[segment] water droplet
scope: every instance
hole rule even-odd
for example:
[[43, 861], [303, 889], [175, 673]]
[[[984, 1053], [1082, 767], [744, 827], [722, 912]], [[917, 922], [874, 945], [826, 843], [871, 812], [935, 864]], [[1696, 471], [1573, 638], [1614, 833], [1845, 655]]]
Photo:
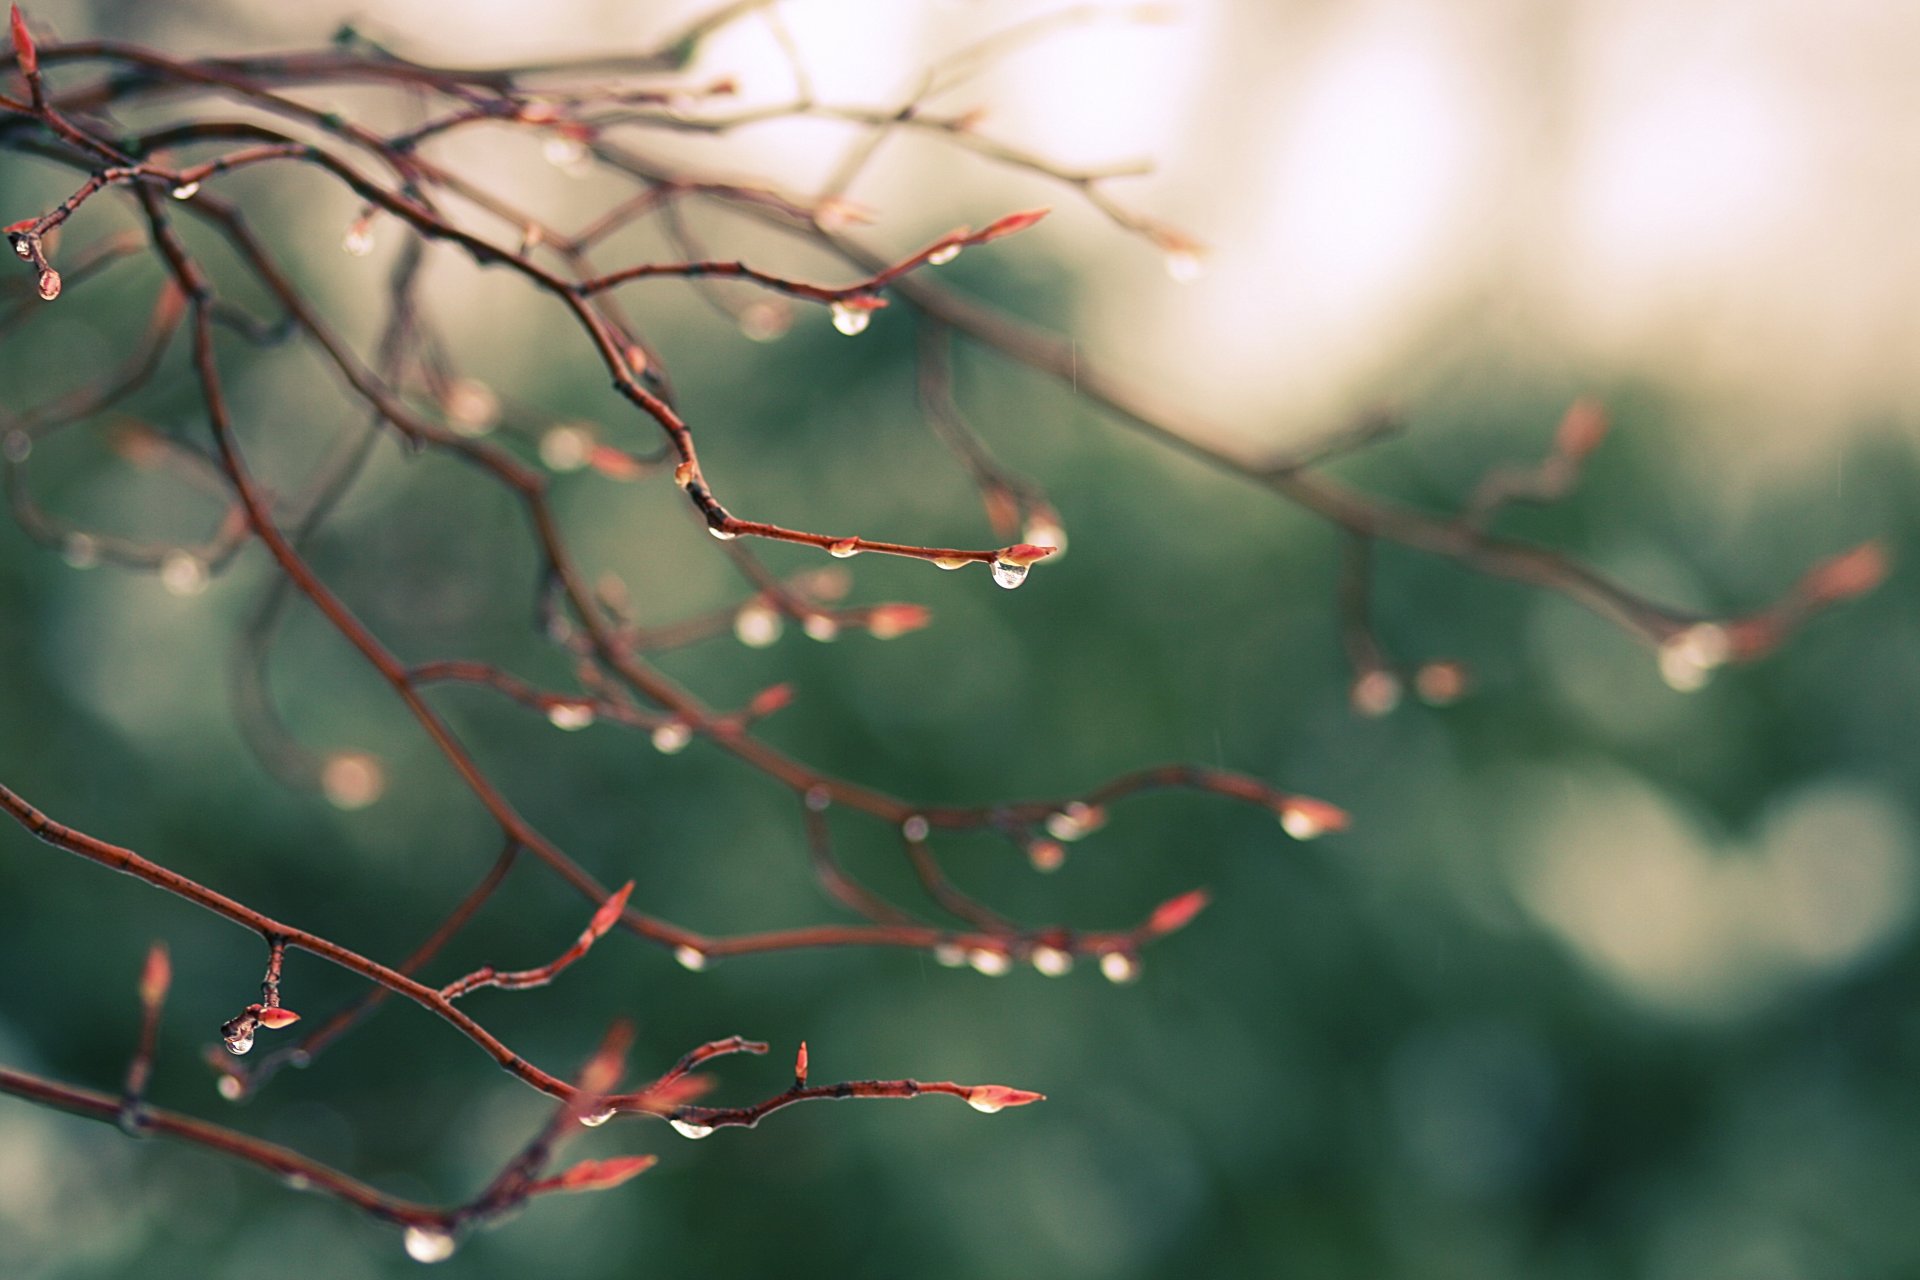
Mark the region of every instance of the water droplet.
[[987, 976], [1000, 976], [1006, 974], [1011, 968], [1011, 958], [1003, 951], [986, 948], [976, 948], [969, 952], [967, 958], [969, 964], [978, 972]]
[[370, 222], [365, 219], [359, 219], [350, 224], [343, 237], [342, 244], [343, 251], [353, 257], [367, 257], [372, 253], [375, 246], [375, 240]]
[[968, 558], [957, 556], [942, 556], [933, 558], [933, 563], [940, 569], [950, 571], [962, 568], [971, 562]]
[[956, 243], [943, 246], [928, 255], [927, 262], [931, 265], [937, 266], [949, 264], [959, 256], [962, 246]]
[[836, 558], [845, 559], [860, 554], [856, 538], [847, 538], [833, 542], [828, 548], [829, 554]]
[[1390, 671], [1376, 669], [1367, 671], [1353, 681], [1349, 691], [1350, 704], [1356, 714], [1370, 718], [1381, 718], [1391, 713], [1401, 701], [1402, 687], [1400, 679]]
[[59, 297], [62, 287], [62, 281], [58, 272], [50, 268], [42, 271], [39, 276], [37, 284], [39, 297], [45, 301], [53, 301]]
[[222, 1073], [216, 1081], [216, 1090], [223, 1099], [230, 1102], [237, 1102], [245, 1095], [245, 1082], [237, 1075]]
[[1047, 817], [1044, 824], [1049, 834], [1059, 841], [1077, 841], [1105, 823], [1105, 814], [1103, 810], [1083, 802], [1075, 801]]
[[911, 815], [902, 824], [902, 834], [908, 841], [917, 842], [924, 841], [930, 833], [930, 824], [924, 816], [918, 815]]
[[296, 1191], [305, 1191], [311, 1187], [311, 1180], [305, 1175], [298, 1172], [291, 1172], [284, 1177], [284, 1185], [289, 1189]]
[[12, 240], [14, 250], [19, 258], [31, 260], [33, 251], [31, 241], [23, 235], [19, 235]]
[[1027, 851], [1031, 864], [1036, 871], [1050, 873], [1059, 870], [1066, 858], [1066, 850], [1061, 844], [1050, 840], [1035, 840], [1028, 845]]
[[567, 731], [576, 731], [588, 727], [594, 723], [595, 715], [593, 708], [589, 704], [574, 702], [557, 702], [549, 707], [548, 718], [551, 725], [556, 728]]
[[322, 792], [329, 803], [344, 811], [353, 811], [366, 808], [376, 802], [384, 792], [385, 780], [383, 767], [377, 757], [363, 752], [343, 752], [329, 757], [322, 769], [321, 780]]
[[1287, 834], [1298, 840], [1309, 840], [1324, 834], [1327, 828], [1321, 816], [1309, 808], [1290, 804], [1282, 806], [1279, 812], [1279, 822]]
[[994, 1114], [1004, 1109], [1004, 1103], [998, 1100], [994, 1095], [982, 1090], [974, 1090], [967, 1096], [967, 1103], [975, 1110], [984, 1114]]
[[831, 805], [832, 797], [828, 788], [821, 785], [816, 785], [807, 790], [804, 797], [805, 806], [812, 812], [823, 812]]
[[1103, 976], [1115, 984], [1127, 984], [1137, 981], [1141, 974], [1141, 964], [1137, 957], [1125, 951], [1108, 951], [1101, 956], [1100, 965]]
[[580, 1122], [584, 1127], [594, 1128], [602, 1126], [609, 1122], [617, 1112], [612, 1108], [604, 1108], [583, 1113], [580, 1117]]
[[195, 181], [181, 184], [174, 187], [170, 193], [173, 199], [180, 201], [186, 201], [191, 199], [201, 190], [201, 184]]
[[1028, 577], [1030, 566], [996, 558], [991, 564], [990, 570], [993, 581], [1002, 588], [1011, 589], [1019, 587]]
[[1177, 249], [1166, 254], [1165, 267], [1170, 278], [1178, 283], [1189, 283], [1199, 278], [1203, 270], [1203, 264], [1199, 255], [1191, 250]]
[[161, 561], [160, 578], [164, 589], [174, 596], [185, 598], [199, 595], [205, 591], [210, 580], [207, 564], [196, 556], [183, 551], [170, 553]]
[[1073, 968], [1073, 957], [1069, 952], [1049, 946], [1040, 946], [1033, 949], [1031, 960], [1036, 970], [1045, 976], [1058, 977], [1067, 973]]
[[246, 1030], [227, 1035], [224, 1039], [224, 1043], [227, 1050], [234, 1055], [244, 1055], [250, 1052], [255, 1042], [254, 1036], [251, 1030]]
[[713, 1131], [713, 1127], [679, 1119], [671, 1119], [669, 1125], [686, 1138], [692, 1140], [702, 1139], [710, 1135]]
[[20, 430], [8, 431], [0, 443], [0, 453], [8, 462], [19, 463], [25, 462], [31, 454], [33, 446], [32, 438], [27, 432]]
[[657, 727], [651, 735], [651, 743], [656, 750], [663, 754], [670, 755], [679, 753], [688, 746], [692, 738], [692, 729], [682, 721], [672, 720]]
[[773, 645], [779, 638], [783, 629], [782, 619], [778, 611], [762, 603], [753, 603], [740, 609], [734, 618], [734, 632], [740, 643], [752, 648], [763, 648]]
[[743, 335], [751, 341], [765, 343], [777, 340], [789, 330], [792, 322], [792, 310], [786, 304], [762, 301], [748, 306], [740, 314], [739, 323]]
[[1679, 632], [1660, 646], [1658, 659], [1661, 675], [1669, 686], [1678, 692], [1692, 692], [1704, 687], [1714, 670], [1727, 662], [1731, 655], [1730, 639], [1724, 627], [1711, 623], [1701, 623]]
[[560, 133], [549, 137], [543, 145], [543, 154], [548, 163], [567, 171], [575, 171], [586, 165], [588, 153], [585, 144], [579, 140]]
[[585, 467], [590, 459], [595, 442], [594, 430], [582, 424], [563, 424], [552, 427], [542, 435], [539, 446], [539, 453], [542, 463], [554, 472], [572, 472]]
[[692, 946], [683, 945], [676, 948], [673, 953], [675, 960], [684, 968], [692, 972], [699, 972], [706, 969], [709, 961], [706, 953]]
[[839, 625], [831, 616], [821, 613], [810, 613], [803, 620], [802, 627], [805, 634], [812, 639], [823, 643], [833, 641], [839, 633]]
[[729, 541], [737, 538], [738, 534], [715, 525], [709, 525], [708, 532], [715, 539], [721, 541]]
[[409, 1257], [416, 1261], [424, 1263], [434, 1263], [447, 1260], [456, 1250], [456, 1239], [449, 1233], [441, 1229], [416, 1225], [407, 1228], [404, 1235], [404, 1248]]
[[871, 320], [871, 312], [867, 309], [836, 301], [830, 308], [834, 328], [840, 333], [849, 337], [859, 335], [868, 328]]
[[99, 562], [99, 549], [97, 540], [88, 534], [74, 534], [67, 539], [63, 547], [63, 558], [68, 566], [75, 569], [85, 569], [95, 567]]
[[680, 488], [685, 489], [689, 488], [696, 476], [696, 467], [691, 461], [683, 461], [677, 465], [673, 474], [674, 483]]
[[957, 944], [949, 943], [942, 943], [935, 946], [932, 953], [936, 963], [949, 968], [960, 968], [967, 964], [968, 959], [966, 950]]
[[491, 387], [481, 380], [462, 377], [451, 382], [444, 392], [443, 409], [453, 432], [464, 437], [473, 438], [486, 435], [498, 424], [500, 413], [499, 399]]

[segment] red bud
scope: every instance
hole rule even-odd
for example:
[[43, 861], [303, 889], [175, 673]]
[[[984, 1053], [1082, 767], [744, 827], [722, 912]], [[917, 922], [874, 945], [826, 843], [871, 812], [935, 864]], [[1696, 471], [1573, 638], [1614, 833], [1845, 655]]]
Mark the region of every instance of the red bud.
[[558, 1177], [539, 1184], [540, 1188], [571, 1192], [603, 1190], [618, 1186], [652, 1167], [658, 1161], [655, 1155], [641, 1155], [580, 1162]]
[[37, 50], [20, 9], [16, 3], [11, 10], [11, 38], [22, 75], [32, 76], [38, 73]]
[[807, 1078], [809, 1065], [808, 1050], [806, 1042], [802, 1041], [797, 1052], [794, 1071], [796, 1081], [804, 1085]]
[[597, 939], [605, 934], [616, 924], [624, 910], [635, 883], [630, 880], [604, 902], [592, 918], [584, 936], [588, 940]]
[[138, 988], [141, 1001], [149, 1009], [158, 1007], [165, 998], [171, 982], [171, 966], [167, 947], [164, 941], [156, 940], [151, 946], [146, 958]]
[[260, 1025], [269, 1029], [282, 1029], [300, 1020], [300, 1015], [289, 1009], [277, 1006], [261, 1008], [256, 1015]]
[[1800, 589], [1810, 602], [1823, 604], [1847, 600], [1872, 591], [1885, 579], [1889, 566], [1887, 554], [1882, 542], [1871, 541], [1817, 564], [1803, 577]]
[[1043, 207], [1007, 215], [997, 220], [972, 237], [980, 244], [1022, 231], [1036, 224], [1050, 213], [1050, 208]]
[[1168, 900], [1160, 905], [1152, 914], [1146, 926], [1148, 932], [1157, 936], [1168, 934], [1182, 929], [1194, 919], [1210, 902], [1210, 895], [1206, 889], [1195, 889]]
[[756, 719], [771, 715], [782, 709], [792, 702], [793, 692], [791, 685], [783, 683], [767, 687], [755, 695], [748, 705], [748, 713]]
[[1035, 1092], [998, 1085], [985, 1085], [972, 1088], [965, 1099], [976, 1110], [990, 1114], [1008, 1107], [1020, 1106], [1043, 1100], [1045, 1095]]
[[1602, 443], [1609, 429], [1609, 421], [1604, 407], [1597, 400], [1583, 399], [1575, 402], [1566, 410], [1556, 432], [1555, 447], [1560, 454], [1576, 461], [1585, 457]]
[[867, 626], [870, 633], [877, 638], [886, 639], [926, 627], [930, 621], [931, 613], [926, 607], [911, 603], [888, 603], [875, 606], [868, 613]]

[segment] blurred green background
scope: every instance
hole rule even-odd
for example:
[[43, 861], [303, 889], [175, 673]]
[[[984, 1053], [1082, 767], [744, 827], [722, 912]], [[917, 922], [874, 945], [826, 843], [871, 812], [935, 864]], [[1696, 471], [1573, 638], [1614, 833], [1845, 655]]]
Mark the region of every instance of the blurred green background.
[[[1216, 896], [1196, 926], [1149, 951], [1140, 983], [951, 971], [913, 953], [845, 951], [734, 960], [697, 975], [618, 935], [544, 992], [475, 994], [470, 1010], [536, 1062], [569, 1071], [616, 1015], [638, 1022], [637, 1072], [730, 1032], [772, 1041], [771, 1056], [719, 1064], [723, 1101], [776, 1093], [803, 1037], [818, 1079], [907, 1076], [1007, 1083], [1046, 1091], [1048, 1103], [987, 1119], [949, 1100], [800, 1107], [696, 1145], [638, 1119], [582, 1134], [573, 1156], [659, 1151], [660, 1166], [614, 1193], [549, 1198], [466, 1242], [444, 1272], [473, 1277], [660, 1275], [1863, 1278], [1920, 1270], [1915, 907], [1920, 680], [1911, 373], [1887, 320], [1884, 383], [1710, 382], [1549, 326], [1507, 268], [1383, 310], [1371, 352], [1285, 409], [1285, 381], [1255, 360], [1218, 389], [1194, 378], [1208, 357], [1167, 335], [1197, 322], [1145, 248], [1063, 207], [1062, 229], [961, 257], [942, 279], [1060, 329], [1243, 438], [1286, 445], [1338, 420], [1321, 406], [1407, 405], [1411, 433], [1337, 468], [1369, 490], [1444, 510], [1492, 466], [1540, 457], [1567, 402], [1598, 394], [1616, 425], [1576, 496], [1510, 522], [1668, 602], [1720, 612], [1760, 605], [1820, 556], [1876, 535], [1894, 552], [1894, 578], [1767, 659], [1683, 696], [1662, 685], [1651, 654], [1570, 604], [1388, 548], [1374, 589], [1381, 640], [1400, 659], [1460, 658], [1477, 678], [1461, 704], [1354, 718], [1332, 605], [1339, 546], [1323, 525], [1122, 432], [1066, 390], [971, 351], [959, 362], [959, 399], [1003, 459], [1047, 488], [1073, 544], [1017, 593], [906, 561], [853, 560], [852, 600], [925, 602], [936, 624], [902, 639], [785, 637], [764, 651], [721, 637], [662, 659], [700, 697], [727, 706], [780, 679], [798, 693], [767, 738], [818, 767], [935, 803], [1071, 793], [1135, 765], [1181, 759], [1236, 768], [1349, 808], [1352, 831], [1302, 846], [1255, 810], [1178, 795], [1128, 801], [1049, 878], [997, 840], [939, 840], [954, 879], [1019, 919], [1118, 927], [1193, 884]], [[276, 784], [246, 750], [226, 697], [237, 633], [271, 577], [256, 547], [193, 598], [116, 568], [74, 568], [0, 521], [0, 778], [51, 815], [376, 958], [402, 957], [482, 872], [498, 848], [490, 823], [379, 684], [310, 611], [294, 609], [273, 665], [275, 701], [303, 743], [382, 757], [387, 794], [354, 813]], [[218, 1100], [201, 1054], [258, 983], [259, 946], [239, 929], [5, 829], [0, 847], [0, 1063], [114, 1089], [138, 1027], [133, 985], [148, 942], [165, 937], [176, 965], [153, 1098], [326, 1159], [395, 1193], [446, 1202], [472, 1195], [549, 1110], [426, 1014], [397, 1006], [242, 1107]], [[671, 284], [629, 298], [673, 372], [713, 481], [734, 511], [791, 525], [962, 546], [992, 541], [963, 477], [918, 419], [911, 317], [896, 307], [851, 342], [812, 312], [765, 346]], [[837, 919], [811, 878], [791, 797], [700, 743], [672, 758], [612, 726], [567, 735], [485, 691], [445, 688], [434, 700], [521, 810], [605, 881], [636, 880], [636, 906], [715, 934]], [[408, 1275], [397, 1232], [216, 1158], [0, 1098], [0, 1274], [23, 1277]], [[481, 657], [557, 685], [567, 668], [529, 626], [534, 560], [513, 504], [450, 461], [405, 459], [389, 442], [313, 547], [314, 564], [404, 658]], [[450, 257], [434, 259], [430, 309], [506, 406], [500, 436], [527, 450], [550, 423], [583, 420], [637, 447], [651, 444], [547, 305]], [[583, 471], [556, 479], [555, 502], [590, 571], [619, 574], [647, 622], [738, 600], [742, 588], [664, 475], [622, 485]], [[205, 497], [114, 454], [106, 420], [36, 448], [28, 474], [44, 504], [93, 529], [192, 542], [218, 515]], [[4, 345], [0, 404], [29, 406], [108, 367], [139, 329], [159, 276], [136, 265], [79, 288]], [[354, 206], [315, 177], [259, 171], [229, 183], [313, 292], [364, 342], [395, 227], [365, 263], [338, 251]], [[226, 350], [244, 439], [268, 479], [291, 486], [325, 440], [359, 422], [308, 352]], [[430, 973], [543, 963], [580, 928], [582, 904], [529, 862]], [[63, 29], [227, 49], [324, 40], [330, 17], [79, 5], [44, 12]], [[1187, 216], [1214, 246], [1203, 303], [1233, 305], [1243, 211], [1174, 137], [1169, 172], [1140, 203]], [[1058, 193], [987, 177], [919, 193], [871, 239], [896, 251]], [[1201, 6], [1198, 54], [1254, 84], [1229, 35], [1295, 20], [1296, 6]], [[872, 883], [911, 900], [890, 832], [837, 816], [848, 861]], [[186, 440], [204, 438], [177, 364], [127, 411]], [[71, 177], [9, 157], [0, 184], [11, 221], [58, 201]], [[350, 977], [295, 954], [286, 1000], [312, 1017], [358, 994]], [[578, 49], [626, 20], [579, 5], [539, 42]], [[565, 185], [542, 160], [495, 140], [500, 174]], [[102, 204], [75, 222], [68, 246], [127, 222]], [[1477, 193], [1489, 210], [1527, 202], [1525, 185]], [[583, 208], [618, 188], [589, 180], [563, 195]], [[823, 558], [775, 546], [768, 561], [798, 571]], [[714, 244], [774, 248], [719, 223]], [[1315, 315], [1312, 292], [1261, 304]]]

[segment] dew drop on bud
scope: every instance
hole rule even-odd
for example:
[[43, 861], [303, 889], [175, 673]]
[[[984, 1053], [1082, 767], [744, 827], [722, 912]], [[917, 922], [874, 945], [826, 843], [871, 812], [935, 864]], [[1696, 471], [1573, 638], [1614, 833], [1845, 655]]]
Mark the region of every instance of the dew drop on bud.
[[956, 556], [941, 556], [933, 558], [933, 563], [940, 569], [950, 571], [965, 567], [970, 562], [969, 558]]
[[684, 461], [676, 466], [673, 477], [677, 487], [685, 489], [691, 485], [696, 475], [696, 469], [692, 461]]
[[182, 183], [174, 187], [170, 193], [173, 199], [180, 201], [186, 201], [191, 199], [199, 192], [201, 185], [198, 181]]
[[1047, 817], [1044, 825], [1051, 836], [1060, 841], [1075, 841], [1095, 830], [1105, 823], [1105, 814], [1103, 810], [1083, 802], [1074, 801]]
[[783, 624], [780, 613], [763, 603], [752, 603], [740, 609], [734, 618], [734, 632], [740, 643], [750, 648], [766, 648], [778, 641], [783, 629]]
[[321, 790], [330, 804], [344, 812], [363, 809], [375, 803], [383, 794], [385, 785], [384, 771], [378, 758], [363, 752], [342, 752], [329, 757], [321, 770]]
[[918, 815], [911, 815], [902, 824], [902, 835], [909, 841], [917, 843], [925, 840], [930, 832], [930, 824], [924, 816]]
[[834, 542], [828, 547], [829, 554], [836, 558], [844, 559], [853, 557], [860, 552], [856, 538], [846, 538]]
[[679, 753], [689, 745], [692, 737], [692, 729], [685, 723], [678, 720], [671, 720], [656, 727], [651, 736], [651, 743], [656, 750], [663, 754], [670, 755]]
[[1100, 965], [1103, 976], [1115, 984], [1127, 984], [1138, 980], [1141, 973], [1141, 966], [1137, 957], [1126, 951], [1108, 951], [1101, 956]]
[[59, 297], [62, 287], [62, 281], [58, 272], [50, 268], [42, 271], [38, 279], [38, 295], [44, 301], [53, 301]]
[[553, 472], [573, 472], [585, 467], [590, 459], [595, 441], [593, 432], [588, 426], [577, 424], [560, 424], [552, 427], [543, 434], [539, 444], [539, 455], [543, 464]]
[[1711, 623], [1703, 623], [1686, 628], [1661, 645], [1659, 651], [1659, 666], [1662, 677], [1669, 686], [1678, 692], [1692, 692], [1704, 687], [1714, 670], [1725, 663], [1731, 655], [1730, 639], [1724, 627]]
[[713, 1127], [679, 1119], [671, 1119], [670, 1124], [673, 1129], [687, 1139], [696, 1140], [709, 1136], [713, 1131]]
[[995, 559], [991, 564], [990, 569], [992, 580], [1000, 587], [1010, 589], [1018, 588], [1028, 577], [1031, 566], [1002, 559]]
[[1177, 283], [1189, 283], [1199, 278], [1202, 273], [1203, 265], [1198, 254], [1188, 249], [1177, 249], [1167, 253], [1165, 259], [1165, 268], [1170, 278]]
[[31, 260], [33, 253], [32, 242], [24, 234], [12, 238], [13, 247], [17, 256], [23, 259]]
[[829, 642], [835, 640], [840, 630], [838, 623], [830, 616], [820, 613], [811, 613], [803, 620], [802, 629], [809, 638], [819, 642]]
[[575, 702], [556, 702], [548, 710], [548, 720], [553, 727], [566, 731], [575, 731], [583, 729], [593, 724], [595, 715], [592, 707], [588, 704]]
[[184, 598], [196, 596], [204, 592], [208, 586], [209, 575], [206, 563], [196, 556], [186, 552], [172, 552], [161, 561], [160, 578], [164, 589], [172, 595]]
[[1045, 976], [1056, 977], [1064, 975], [1070, 971], [1073, 966], [1073, 957], [1068, 951], [1048, 946], [1040, 946], [1033, 949], [1031, 960], [1036, 970]]
[[583, 1126], [591, 1128], [599, 1127], [609, 1122], [615, 1114], [615, 1110], [611, 1108], [603, 1108], [597, 1110], [586, 1112], [580, 1116], [580, 1122]]
[[683, 945], [676, 948], [673, 953], [675, 959], [682, 967], [691, 972], [700, 972], [708, 967], [708, 958], [706, 953], [692, 946]]
[[1279, 821], [1286, 833], [1297, 840], [1308, 840], [1320, 836], [1326, 829], [1325, 825], [1317, 815], [1305, 808], [1293, 805], [1284, 805], [1279, 812]]
[[975, 1089], [968, 1094], [967, 1103], [975, 1110], [984, 1114], [993, 1114], [1002, 1110], [1005, 1104], [993, 1094], [983, 1089]]
[[987, 976], [1000, 976], [1006, 974], [1011, 969], [1011, 960], [1005, 952], [988, 948], [977, 948], [970, 951], [967, 956], [967, 961], [975, 971]]
[[949, 264], [959, 256], [962, 246], [956, 243], [943, 246], [928, 255], [927, 262], [931, 265], [937, 266]]
[[415, 1225], [407, 1228], [404, 1235], [404, 1247], [407, 1254], [413, 1260], [424, 1263], [434, 1263], [444, 1261], [454, 1253], [457, 1243], [451, 1234], [441, 1229]]
[[968, 963], [967, 951], [958, 945], [951, 943], [942, 943], [935, 946], [932, 953], [936, 963], [948, 968], [962, 968]]
[[835, 301], [830, 308], [834, 328], [844, 336], [858, 336], [868, 328], [871, 320], [870, 310]]
[[216, 1083], [216, 1090], [223, 1099], [230, 1102], [237, 1102], [244, 1096], [245, 1086], [241, 1078], [236, 1075], [222, 1073]]

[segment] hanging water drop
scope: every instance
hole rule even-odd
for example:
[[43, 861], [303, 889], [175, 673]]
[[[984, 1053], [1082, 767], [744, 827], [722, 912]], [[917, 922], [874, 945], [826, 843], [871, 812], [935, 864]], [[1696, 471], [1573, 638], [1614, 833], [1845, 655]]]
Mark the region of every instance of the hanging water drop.
[[1006, 589], [1018, 588], [1026, 579], [1030, 570], [1029, 565], [1003, 559], [996, 559], [991, 563], [990, 570], [993, 581], [999, 586]]
[[961, 556], [938, 556], [933, 559], [933, 563], [940, 569], [950, 571], [959, 569], [971, 562], [969, 558]]
[[684, 968], [691, 972], [700, 972], [708, 967], [708, 957], [703, 951], [688, 945], [683, 945], [676, 948], [673, 954], [676, 961]]
[[841, 334], [849, 337], [859, 335], [867, 329], [871, 320], [871, 313], [867, 308], [853, 306], [842, 302], [834, 302], [830, 308], [833, 326]]
[[342, 752], [329, 757], [321, 770], [321, 789], [328, 802], [341, 811], [353, 811], [366, 808], [378, 800], [383, 793], [385, 785], [384, 770], [378, 758], [363, 752]]
[[592, 427], [581, 424], [561, 424], [551, 428], [542, 435], [539, 445], [539, 453], [542, 463], [554, 472], [572, 472], [585, 467], [590, 460], [595, 442]]
[[1166, 254], [1165, 267], [1170, 278], [1177, 283], [1189, 283], [1197, 279], [1202, 274], [1203, 264], [1198, 254], [1188, 249], [1177, 249]]
[[739, 323], [742, 334], [751, 341], [765, 343], [777, 340], [787, 332], [792, 322], [792, 309], [783, 303], [769, 302], [758, 302], [747, 307], [740, 313]]
[[781, 616], [776, 610], [762, 603], [753, 603], [740, 609], [734, 618], [734, 632], [740, 643], [752, 648], [765, 648], [775, 643], [781, 635], [783, 627]]
[[1726, 663], [1731, 655], [1730, 639], [1724, 627], [1711, 623], [1700, 623], [1679, 632], [1660, 646], [1658, 657], [1661, 676], [1670, 687], [1679, 692], [1694, 692], [1703, 687], [1715, 669]]
[[1137, 981], [1141, 973], [1141, 966], [1138, 958], [1130, 953], [1121, 951], [1109, 951], [1102, 955], [1100, 965], [1102, 973], [1110, 982], [1123, 985]]
[[671, 720], [657, 727], [651, 735], [651, 744], [660, 753], [668, 755], [677, 754], [688, 746], [692, 738], [692, 730], [686, 723], [678, 720]]
[[99, 549], [97, 540], [92, 536], [82, 533], [77, 533], [67, 538], [62, 551], [63, 559], [70, 568], [79, 569], [91, 568], [99, 564]]
[[670, 1126], [687, 1139], [696, 1140], [709, 1136], [713, 1131], [713, 1127], [677, 1118], [670, 1120]]
[[556, 702], [548, 709], [548, 718], [551, 725], [564, 731], [576, 731], [588, 727], [594, 723], [595, 714], [593, 708], [588, 704], [576, 702]]
[[616, 1113], [614, 1109], [609, 1107], [586, 1112], [580, 1116], [580, 1122], [584, 1127], [595, 1128], [602, 1126], [610, 1121]]
[[230, 1033], [224, 1037], [224, 1044], [228, 1052], [237, 1056], [249, 1053], [254, 1045], [254, 1036], [250, 1028]]
[[416, 1261], [424, 1263], [434, 1263], [446, 1260], [455, 1252], [456, 1241], [450, 1233], [437, 1228], [415, 1225], [407, 1228], [404, 1237], [404, 1248], [409, 1257]]
[[959, 256], [962, 246], [956, 243], [943, 246], [928, 255], [927, 262], [931, 265], [938, 266], [945, 265], [953, 261]]
[[230, 1102], [238, 1102], [245, 1094], [245, 1084], [241, 1077], [231, 1074], [222, 1074], [216, 1082], [216, 1090], [223, 1099]]
[[737, 538], [739, 534], [716, 525], [709, 525], [708, 531], [713, 538], [720, 541], [730, 541]]
[[972, 968], [985, 976], [1000, 976], [1006, 974], [1011, 969], [1011, 961], [1008, 955], [1003, 951], [986, 948], [976, 948], [968, 953], [967, 959]]
[[180, 201], [186, 201], [191, 199], [200, 191], [201, 185], [198, 181], [192, 181], [175, 186], [170, 193], [173, 199]]
[[966, 1100], [969, 1106], [984, 1114], [993, 1114], [1002, 1110], [1005, 1104], [998, 1097], [984, 1089], [975, 1089], [969, 1093]]
[[342, 240], [343, 251], [353, 257], [368, 257], [376, 246], [370, 221], [362, 218], [350, 224]]
[[161, 562], [160, 577], [163, 587], [172, 595], [183, 598], [196, 596], [207, 590], [209, 575], [207, 564], [198, 557], [183, 551], [169, 553]]
[[903, 822], [901, 830], [905, 840], [916, 843], [926, 840], [930, 832], [930, 824], [924, 816], [918, 815], [912, 815]]
[[804, 802], [807, 809], [813, 812], [824, 812], [831, 804], [832, 800], [831, 793], [828, 788], [822, 785], [816, 785], [809, 788], [804, 795]]
[[821, 613], [810, 613], [803, 620], [802, 627], [805, 634], [810, 638], [819, 642], [830, 642], [836, 638], [840, 630], [839, 625], [831, 616]]
[[1070, 971], [1073, 966], [1073, 958], [1070, 953], [1061, 949], [1047, 946], [1034, 947], [1031, 960], [1036, 970], [1045, 976], [1056, 977], [1064, 975]]
[[948, 968], [959, 968], [966, 966], [968, 958], [966, 950], [957, 944], [949, 943], [942, 943], [935, 946], [932, 953], [936, 963]]
[[828, 548], [829, 554], [838, 559], [850, 558], [858, 554], [860, 549], [856, 538], [847, 538], [833, 542]]

